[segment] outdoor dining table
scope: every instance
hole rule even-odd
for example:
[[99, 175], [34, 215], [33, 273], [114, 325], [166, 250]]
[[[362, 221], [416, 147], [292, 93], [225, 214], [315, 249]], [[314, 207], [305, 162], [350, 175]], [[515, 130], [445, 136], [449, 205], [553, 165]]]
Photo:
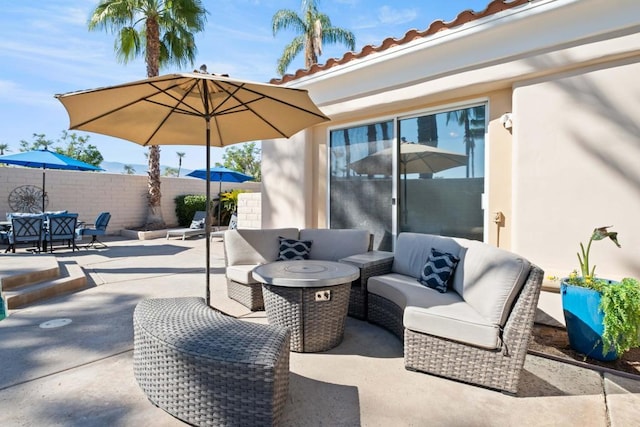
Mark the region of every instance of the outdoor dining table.
[[269, 323], [289, 327], [291, 334], [290, 349], [295, 352], [318, 352], [328, 350], [338, 345], [343, 339], [352, 281], [356, 280], [360, 274], [359, 269], [351, 265], [332, 261], [310, 260], [275, 261], [256, 267], [253, 271], [253, 277], [262, 283], [265, 310]]

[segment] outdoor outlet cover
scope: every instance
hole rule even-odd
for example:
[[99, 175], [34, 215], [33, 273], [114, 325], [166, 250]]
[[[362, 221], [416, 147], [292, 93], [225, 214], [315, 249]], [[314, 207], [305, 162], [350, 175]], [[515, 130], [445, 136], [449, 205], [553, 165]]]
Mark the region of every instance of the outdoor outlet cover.
[[331, 292], [330, 290], [327, 290], [323, 291], [319, 291], [315, 293], [315, 301], [330, 301], [331, 297]]

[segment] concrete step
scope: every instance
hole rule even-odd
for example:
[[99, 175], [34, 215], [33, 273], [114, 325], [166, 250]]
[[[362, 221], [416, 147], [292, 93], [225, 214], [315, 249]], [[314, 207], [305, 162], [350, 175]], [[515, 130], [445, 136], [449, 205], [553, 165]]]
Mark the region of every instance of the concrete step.
[[32, 284], [20, 286], [9, 291], [3, 290], [4, 297], [9, 310], [23, 307], [27, 305], [60, 295], [76, 291], [85, 288], [87, 284], [87, 279], [84, 272], [81, 267], [74, 262], [59, 262], [59, 268], [60, 272], [59, 277], [51, 280], [47, 280]]
[[19, 288], [54, 279], [60, 276], [60, 268], [55, 256], [46, 254], [23, 255], [2, 254], [2, 268], [0, 268], [0, 279], [1, 289], [5, 291], [18, 289]]

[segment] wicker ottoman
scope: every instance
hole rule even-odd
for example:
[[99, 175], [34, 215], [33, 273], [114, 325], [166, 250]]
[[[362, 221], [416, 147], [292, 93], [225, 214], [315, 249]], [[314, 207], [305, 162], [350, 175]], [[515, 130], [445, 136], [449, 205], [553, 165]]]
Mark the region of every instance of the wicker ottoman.
[[133, 316], [134, 330], [134, 374], [138, 383], [151, 402], [172, 415], [190, 424], [208, 426], [275, 425], [282, 414], [287, 399], [289, 380], [289, 331], [283, 327], [250, 323], [224, 315], [207, 306], [202, 298], [145, 299], [137, 305]]

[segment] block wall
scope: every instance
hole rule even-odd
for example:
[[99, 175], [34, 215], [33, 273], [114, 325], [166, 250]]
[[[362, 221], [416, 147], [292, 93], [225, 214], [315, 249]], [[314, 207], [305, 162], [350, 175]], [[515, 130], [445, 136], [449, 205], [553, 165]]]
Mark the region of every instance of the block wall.
[[257, 192], [253, 193], [243, 193], [239, 194], [238, 203], [238, 228], [251, 228], [255, 229], [262, 228], [262, 200], [261, 193]]
[[[142, 175], [134, 175], [54, 170], [46, 170], [46, 190], [49, 200], [46, 211], [65, 210], [78, 213], [81, 221], [93, 223], [100, 212], [109, 211], [112, 216], [107, 232], [111, 234], [119, 234], [121, 229], [139, 227], [144, 224], [147, 212], [147, 177]], [[10, 194], [19, 187], [31, 185], [42, 188], [43, 173], [41, 169], [0, 166], [0, 219], [5, 220], [7, 212], [12, 212], [9, 202]], [[161, 182], [162, 199], [161, 204], [163, 217], [167, 226], [176, 226], [178, 221], [175, 212], [174, 197], [186, 194], [205, 194], [206, 188], [205, 181], [193, 178], [162, 177]], [[261, 183], [226, 183], [222, 182], [222, 191], [238, 188], [259, 192], [261, 188]], [[218, 182], [211, 182], [211, 197], [217, 196]]]

